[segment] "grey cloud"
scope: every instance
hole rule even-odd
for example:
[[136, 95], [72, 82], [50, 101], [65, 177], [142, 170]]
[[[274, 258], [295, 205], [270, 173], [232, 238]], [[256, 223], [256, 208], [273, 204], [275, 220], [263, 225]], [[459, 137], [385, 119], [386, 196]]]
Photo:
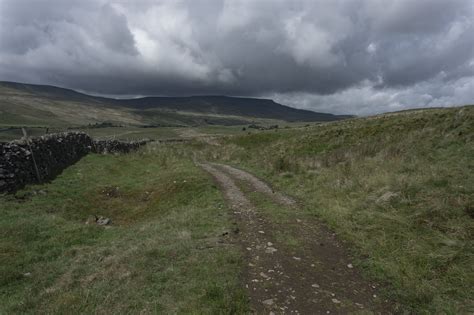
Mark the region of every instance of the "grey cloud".
[[125, 16], [117, 13], [115, 9], [109, 5], [104, 5], [101, 9], [97, 18], [99, 20], [97, 25], [92, 24], [93, 31], [97, 31], [99, 35], [99, 38], [109, 50], [121, 52], [127, 54], [136, 55], [138, 52], [135, 46], [135, 41], [133, 35], [130, 31], [127, 24], [127, 20]]
[[469, 16], [472, 9], [472, 4], [470, 1], [458, 0], [452, 0], [448, 1], [442, 0], [419, 0], [415, 1], [409, 0], [388, 1], [374, 0], [370, 0], [365, 3], [363, 11], [370, 22], [372, 31], [387, 34], [422, 34], [427, 35], [439, 32], [456, 19], [462, 16]]
[[424, 104], [469, 102], [471, 94], [454, 89], [456, 84], [469, 87], [474, 80], [474, 4], [469, 0], [397, 0], [388, 2], [384, 0], [294, 0], [206, 0], [190, 1], [152, 0], [123, 1], [115, 0], [0, 0], [0, 80], [11, 80], [64, 86], [94, 93], [113, 95], [150, 95], [227, 94], [249, 96], [273, 95], [290, 105], [336, 112], [368, 113], [415, 105], [415, 101]]
[[328, 95], [320, 95], [301, 92], [286, 93], [286, 94], [279, 93], [269, 94], [268, 96], [282, 103], [291, 104], [296, 107], [340, 114], [349, 114], [364, 115], [401, 110], [410, 108], [445, 107], [465, 105], [473, 103], [474, 97], [474, 80], [468, 76], [460, 79], [446, 82], [442, 74], [430, 80], [418, 83], [402, 90], [394, 88], [377, 89], [371, 83], [367, 81], [334, 94]]

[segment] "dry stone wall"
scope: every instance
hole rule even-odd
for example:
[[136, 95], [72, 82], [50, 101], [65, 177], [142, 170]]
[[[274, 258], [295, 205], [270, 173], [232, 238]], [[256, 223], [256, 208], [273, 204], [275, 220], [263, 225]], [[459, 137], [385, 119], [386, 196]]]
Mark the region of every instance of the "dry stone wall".
[[53, 179], [67, 167], [75, 163], [90, 152], [95, 153], [127, 153], [138, 148], [142, 145], [146, 143], [146, 141], [127, 143], [114, 140], [108, 140], [94, 141], [91, 137], [84, 133], [78, 132], [69, 132], [67, 133], [53, 134], [31, 139], [29, 143], [25, 140], [21, 140], [5, 143], [0, 143], [0, 193], [13, 192], [29, 184], [47, 181]]

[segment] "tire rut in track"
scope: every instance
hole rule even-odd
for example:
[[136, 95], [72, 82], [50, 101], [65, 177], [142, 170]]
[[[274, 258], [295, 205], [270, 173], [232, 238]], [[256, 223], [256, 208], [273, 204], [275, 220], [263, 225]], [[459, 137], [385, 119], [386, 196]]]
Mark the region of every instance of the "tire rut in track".
[[255, 176], [249, 173], [239, 169], [224, 164], [220, 164], [214, 163], [214, 165], [221, 169], [233, 177], [239, 180], [246, 181], [252, 186], [255, 190], [268, 196], [276, 202], [281, 205], [286, 206], [295, 206], [296, 202], [294, 199], [279, 192], [275, 192], [270, 186]]

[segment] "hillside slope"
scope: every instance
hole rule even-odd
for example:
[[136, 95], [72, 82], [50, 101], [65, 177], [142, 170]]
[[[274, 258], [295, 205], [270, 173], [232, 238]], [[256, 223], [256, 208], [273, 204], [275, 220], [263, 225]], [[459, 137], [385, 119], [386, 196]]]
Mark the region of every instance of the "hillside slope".
[[365, 269], [367, 273], [388, 284], [386, 296], [398, 300], [407, 313], [422, 314], [469, 314], [474, 308], [474, 130], [474, 105], [459, 108], [422, 110], [387, 114], [289, 130], [269, 131], [229, 138], [222, 142], [220, 147], [209, 148], [202, 158], [235, 166], [248, 171], [274, 184], [275, 190], [283, 191], [299, 200], [305, 209], [299, 213], [294, 210], [283, 212], [275, 207], [269, 208], [268, 215], [277, 216], [279, 221], [286, 219], [292, 223], [300, 214], [319, 218], [350, 243], [360, 259], [354, 264]]
[[84, 125], [89, 124], [98, 123], [106, 121], [119, 124], [127, 124], [138, 125], [142, 124], [142, 118], [130, 110], [111, 106], [99, 98], [89, 96], [69, 90], [55, 87], [24, 84], [7, 82], [0, 82], [0, 125], [56, 126]]
[[269, 99], [246, 98], [222, 96], [191, 96], [189, 97], [149, 97], [137, 99], [125, 100], [118, 100], [117, 104], [127, 107], [139, 109], [162, 109], [200, 113], [249, 117], [275, 119], [289, 121], [302, 121], [306, 122], [313, 121], [332, 121], [350, 117], [348, 116], [339, 116], [325, 113], [321, 113], [293, 108], [279, 104]]
[[248, 124], [260, 119], [276, 120], [293, 122], [298, 121], [330, 121], [343, 119], [348, 117], [296, 109], [282, 105], [266, 99], [244, 98], [221, 96], [163, 97], [149, 97], [123, 100], [92, 96], [67, 89], [51, 86], [26, 84], [10, 82], [0, 82], [0, 125], [60, 125], [73, 126], [106, 122], [129, 125], [191, 125], [214, 124], [229, 125]]

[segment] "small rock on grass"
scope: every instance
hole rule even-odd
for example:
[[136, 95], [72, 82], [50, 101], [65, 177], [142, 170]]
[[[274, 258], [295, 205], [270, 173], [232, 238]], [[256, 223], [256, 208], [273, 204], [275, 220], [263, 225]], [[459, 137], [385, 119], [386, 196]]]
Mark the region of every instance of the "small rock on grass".
[[111, 223], [111, 219], [100, 216], [99, 216], [96, 222], [99, 225], [109, 225]]
[[96, 223], [97, 219], [98, 218], [94, 215], [92, 215], [88, 217], [85, 223], [85, 224], [89, 225], [90, 224]]
[[100, 216], [93, 215], [89, 216], [85, 223], [86, 224], [92, 224], [94, 223], [98, 225], [110, 225], [112, 222], [110, 218], [108, 218], [101, 216]]

